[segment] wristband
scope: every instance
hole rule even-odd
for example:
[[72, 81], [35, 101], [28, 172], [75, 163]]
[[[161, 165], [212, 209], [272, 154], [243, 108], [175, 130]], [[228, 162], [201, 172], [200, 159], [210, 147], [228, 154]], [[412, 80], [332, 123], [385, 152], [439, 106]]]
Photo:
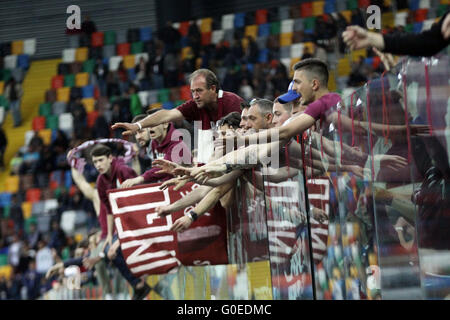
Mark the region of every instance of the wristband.
[[136, 122], [137, 126], [138, 124], [139, 130], [142, 130], [142, 124], [141, 126], [140, 122]]
[[192, 221], [196, 221], [198, 218], [198, 214], [196, 213], [192, 210], [188, 213], [189, 218], [190, 217]]

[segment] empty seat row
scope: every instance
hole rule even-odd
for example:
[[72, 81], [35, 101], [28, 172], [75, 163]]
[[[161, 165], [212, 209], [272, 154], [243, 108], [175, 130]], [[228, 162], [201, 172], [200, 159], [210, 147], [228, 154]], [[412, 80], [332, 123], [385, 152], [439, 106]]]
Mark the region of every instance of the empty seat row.
[[24, 54], [29, 55], [34, 55], [36, 52], [36, 39], [34, 38], [29, 38], [31, 39], [19, 40], [10, 42], [6, 42], [0, 43], [0, 56], [4, 57], [10, 55], [20, 55]]

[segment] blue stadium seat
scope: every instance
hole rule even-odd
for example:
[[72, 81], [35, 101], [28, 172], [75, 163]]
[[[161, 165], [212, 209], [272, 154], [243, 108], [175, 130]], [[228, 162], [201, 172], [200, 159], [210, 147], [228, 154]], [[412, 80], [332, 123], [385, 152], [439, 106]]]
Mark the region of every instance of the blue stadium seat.
[[260, 50], [258, 58], [258, 62], [261, 63], [267, 63], [268, 61], [269, 50], [265, 48], [265, 49]]
[[94, 86], [92, 85], [89, 85], [82, 87], [82, 97], [85, 98], [89, 98], [94, 97]]
[[422, 31], [423, 23], [424, 22], [416, 22], [418, 23], [414, 23], [413, 26], [413, 32], [416, 33], [420, 33]]
[[26, 54], [22, 54], [18, 56], [18, 59], [17, 63], [18, 67], [25, 69], [28, 69], [29, 67], [29, 56]]
[[11, 198], [12, 194], [7, 192], [3, 192], [5, 193], [0, 193], [0, 207], [9, 207], [11, 202]]
[[324, 9], [324, 13], [328, 14], [332, 14], [332, 13], [336, 12], [336, 0], [326, 0], [325, 3]]
[[372, 66], [373, 64], [373, 59], [374, 61], [373, 57], [369, 57], [364, 59], [364, 64], [368, 64], [366, 65]]
[[409, 0], [409, 9], [413, 11], [415, 11], [419, 9], [420, 5], [420, 0]]
[[162, 108], [165, 109], [169, 110], [174, 108], [175, 106], [173, 102], [169, 101], [166, 102], [165, 101], [162, 105]]
[[180, 42], [181, 47], [183, 48], [189, 46], [189, 39], [186, 35], [186, 37], [181, 37]]
[[140, 30], [140, 41], [148, 41], [152, 40], [152, 28], [150, 27], [142, 27]]
[[240, 28], [245, 26], [245, 13], [236, 13], [234, 17], [234, 27], [236, 28]]
[[264, 24], [259, 25], [258, 30], [258, 37], [265, 37], [270, 36], [270, 24], [268, 23]]
[[134, 81], [136, 79], [136, 75], [135, 70], [134, 68], [129, 68], [131, 69], [127, 69], [128, 73], [129, 81]]
[[72, 171], [68, 170], [66, 172], [65, 170], [64, 177], [64, 184], [67, 189], [71, 189], [70, 188], [72, 185], [72, 177], [71, 172]]

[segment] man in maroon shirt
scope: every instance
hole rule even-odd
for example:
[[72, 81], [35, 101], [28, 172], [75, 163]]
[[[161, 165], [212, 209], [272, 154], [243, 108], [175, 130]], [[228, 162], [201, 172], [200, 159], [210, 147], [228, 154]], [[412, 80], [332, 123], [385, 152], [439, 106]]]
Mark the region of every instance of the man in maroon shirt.
[[111, 149], [103, 144], [97, 144], [92, 148], [91, 155], [92, 161], [96, 169], [99, 173], [97, 180], [97, 188], [101, 204], [104, 205], [107, 215], [107, 235], [103, 251], [105, 255], [118, 269], [123, 276], [130, 284], [134, 289], [133, 300], [140, 300], [146, 297], [151, 288], [141, 279], [134, 276], [128, 268], [125, 261], [120, 248], [120, 243], [117, 236], [113, 236], [114, 223], [110, 205], [107, 194], [107, 190], [119, 188], [125, 180], [136, 177], [136, 174], [133, 169], [127, 166], [122, 162], [112, 156]]
[[154, 127], [160, 124], [169, 122], [182, 120], [193, 121], [201, 121], [203, 130], [211, 129], [219, 119], [232, 112], [241, 112], [240, 104], [244, 100], [234, 93], [223, 91], [219, 89], [219, 83], [215, 74], [211, 71], [207, 69], [199, 69], [190, 75], [190, 87], [193, 99], [188, 101], [174, 109], [168, 110], [162, 110], [148, 116], [144, 119], [135, 123], [123, 123], [119, 122], [113, 125], [111, 129], [116, 129], [121, 128], [125, 129], [122, 135], [131, 135], [145, 127]]

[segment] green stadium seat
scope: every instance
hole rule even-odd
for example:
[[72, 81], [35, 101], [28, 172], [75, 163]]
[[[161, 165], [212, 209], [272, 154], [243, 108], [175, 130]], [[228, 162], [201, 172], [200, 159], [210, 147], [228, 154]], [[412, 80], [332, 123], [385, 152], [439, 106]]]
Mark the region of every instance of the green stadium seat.
[[162, 89], [161, 88], [158, 92], [158, 101], [162, 103], [169, 101], [170, 97], [169, 99], [170, 94], [170, 90], [166, 88]]
[[358, 0], [347, 0], [347, 10], [354, 10], [358, 9]]
[[46, 128], [54, 130], [57, 130], [59, 126], [59, 120], [57, 115], [50, 115], [46, 117]]
[[64, 87], [74, 87], [75, 85], [75, 74], [69, 74], [64, 76]]
[[94, 71], [95, 65], [95, 61], [94, 59], [91, 59], [84, 61], [83, 66], [83, 72], [91, 73], [91, 75]]
[[104, 33], [104, 45], [115, 45], [116, 43], [116, 32], [114, 31], [107, 31], [105, 32]]
[[133, 54], [142, 53], [143, 51], [144, 45], [143, 47], [143, 42], [139, 41], [140, 42], [133, 42], [131, 45], [131, 54]]
[[132, 94], [130, 97], [130, 111], [133, 117], [138, 116], [136, 115], [142, 114], [142, 107], [138, 94]]
[[270, 31], [271, 35], [276, 35], [280, 34], [281, 29], [281, 25], [280, 21], [276, 21], [278, 22], [274, 22], [270, 24]]
[[52, 114], [52, 104], [48, 102], [40, 104], [39, 109], [39, 115], [47, 117]]

